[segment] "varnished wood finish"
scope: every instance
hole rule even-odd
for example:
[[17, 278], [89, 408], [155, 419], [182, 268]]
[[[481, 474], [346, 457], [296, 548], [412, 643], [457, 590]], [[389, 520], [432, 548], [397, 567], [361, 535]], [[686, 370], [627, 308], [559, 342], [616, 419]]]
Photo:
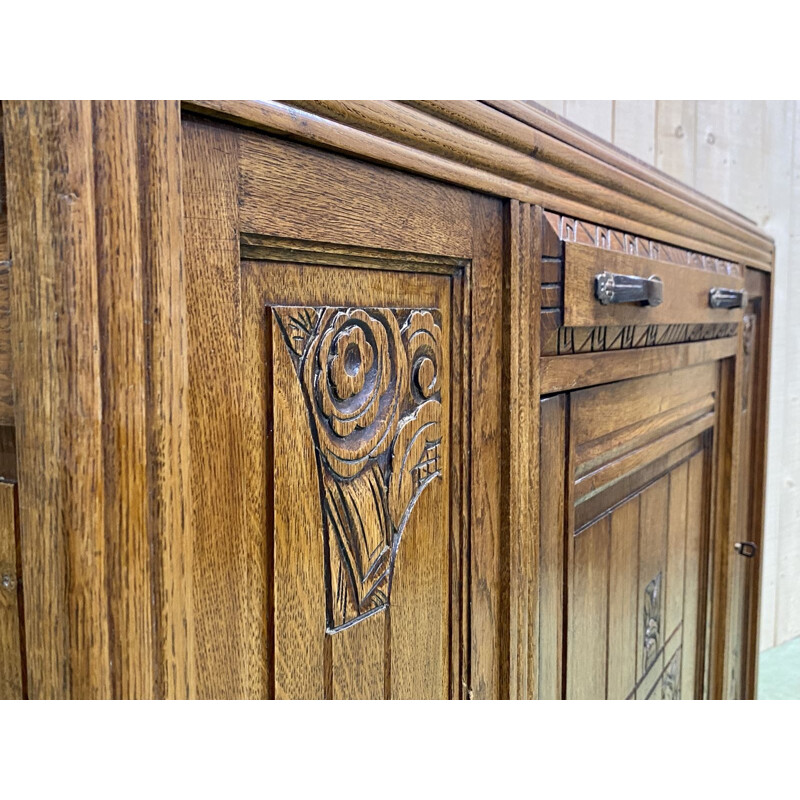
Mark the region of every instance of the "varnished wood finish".
[[15, 484], [2, 482], [0, 486], [0, 699], [22, 699], [26, 697], [24, 653], [24, 617], [17, 517], [17, 500]]
[[[609, 384], [543, 400], [542, 432], [552, 432], [552, 444], [542, 448], [542, 469], [552, 476], [548, 491], [553, 497], [542, 496], [542, 609], [566, 603], [565, 632], [554, 635], [551, 622], [540, 621], [540, 634], [546, 631], [550, 649], [560, 646], [567, 677], [563, 689], [567, 698], [653, 699], [702, 696], [702, 684], [693, 677], [698, 665], [704, 662], [702, 629], [706, 606], [704, 575], [709, 529], [707, 506], [697, 502], [710, 466], [710, 449], [718, 375], [716, 364], [710, 363], [676, 372]], [[558, 682], [548, 676], [548, 696], [558, 696]], [[562, 599], [560, 572], [567, 592]], [[684, 662], [691, 678], [684, 679]], [[551, 649], [550, 664], [557, 662]]]
[[[103, 495], [103, 455], [99, 307], [96, 267], [97, 237], [93, 191], [93, 146], [91, 103], [38, 103], [4, 102], [4, 138], [6, 150], [10, 241], [14, 262], [11, 296], [16, 423], [18, 451], [23, 577], [25, 595], [29, 693], [33, 697], [109, 697], [111, 693], [107, 600], [104, 589], [107, 574]], [[53, 287], [49, 293], [39, 290], [43, 280]]]
[[[183, 358], [181, 325], [179, 123], [175, 103], [5, 103], [4, 108], [5, 145], [8, 155], [9, 213], [13, 259], [11, 298], [16, 430], [29, 687], [31, 697], [122, 697], [187, 696], [190, 680], [187, 669], [184, 562], [182, 533], [186, 518], [180, 474], [187, 454], [180, 446]], [[54, 288], [40, 292], [43, 279]]]
[[641, 350], [601, 352], [557, 357], [542, 357], [541, 362], [541, 393], [546, 394], [588, 386], [602, 382], [618, 380], [659, 373], [729, 357], [736, 353], [738, 341], [734, 338], [650, 348]]
[[[4, 102], [0, 143], [0, 447], [0, 561], [15, 583], [0, 605], [0, 690], [4, 696], [174, 698], [630, 698], [751, 697], [754, 690], [760, 560], [734, 556], [735, 540], [761, 541], [773, 244], [752, 223], [529, 103], [460, 101], [103, 102]], [[656, 309], [598, 305], [592, 279], [601, 270], [664, 278], [665, 302]], [[708, 309], [711, 286], [746, 287], [752, 299], [744, 312]]]
[[[198, 222], [197, 247], [187, 248], [190, 382], [193, 400], [191, 437], [195, 522], [194, 581], [198, 682], [206, 696], [297, 697], [396, 697], [501, 696], [509, 692], [508, 614], [506, 521], [501, 508], [503, 448], [499, 393], [504, 373], [501, 310], [503, 283], [502, 217], [498, 203], [397, 173], [381, 172], [323, 152], [189, 119], [184, 128], [185, 207]], [[352, 524], [374, 537], [373, 496], [361, 494], [355, 477], [319, 449], [322, 420], [306, 409], [308, 355], [302, 348], [291, 355], [287, 325], [308, 325], [302, 319], [331, 320], [353, 307], [368, 330], [380, 318], [402, 327], [410, 312], [436, 310], [441, 336], [442, 474], [410, 509], [391, 573], [391, 600], [363, 611], [337, 611], [342, 595], [336, 547]], [[525, 206], [513, 261], [524, 280], [531, 247], [529, 209]], [[355, 383], [344, 362], [333, 361], [329, 378], [346, 396]], [[214, 575], [239, 572], [241, 578], [227, 582], [228, 597], [214, 613], [200, 593], [221, 602]], [[210, 308], [227, 314], [224, 326], [205, 319]], [[497, 448], [496, 455], [469, 462], [468, 447], [483, 454]], [[468, 325], [475, 304], [482, 310], [476, 325]], [[214, 169], [213, 193], [205, 189], [209, 169]], [[380, 494], [383, 478], [375, 476], [371, 490]], [[477, 356], [483, 369], [474, 374], [471, 365]], [[332, 505], [319, 507], [329, 491]], [[528, 287], [520, 302], [531, 302]]]
[[[503, 195], [666, 241], [670, 240], [769, 270], [773, 252], [771, 243], [747, 221], [726, 210], [682, 187], [680, 198], [675, 198], [676, 185], [638, 162], [636, 167], [647, 175], [651, 184], [632, 189], [640, 179], [624, 176], [616, 189], [603, 184], [615, 170], [600, 169], [583, 155], [585, 138], [573, 140], [561, 158], [545, 155], [546, 146], [562, 151], [556, 136], [538, 131], [541, 147], [532, 146], [516, 167], [502, 168], [502, 164], [518, 155], [518, 151], [496, 146], [491, 137], [466, 134], [464, 127], [446, 126], [433, 115], [409, 115], [410, 110], [391, 103], [333, 103], [326, 101], [281, 103], [269, 102], [193, 101], [186, 105], [274, 133], [287, 134], [308, 142], [460, 184], [482, 191]], [[534, 114], [526, 119], [517, 106], [508, 111], [496, 109], [493, 128], [507, 126], [511, 116], [528, 125], [528, 135], [536, 135], [541, 118]], [[592, 165], [586, 179], [574, 172], [576, 163]], [[486, 115], [486, 105], [472, 100], [477, 115]], [[716, 217], [715, 228], [708, 227], [708, 212]], [[630, 160], [620, 156], [618, 163], [630, 169]], [[674, 212], [659, 210], [666, 205], [676, 208]], [[474, 143], [471, 150], [464, 149], [469, 142]], [[555, 165], [559, 160], [569, 168]]]
[[[743, 290], [745, 284], [741, 278], [665, 263], [659, 263], [624, 253], [606, 252], [594, 247], [568, 242], [565, 246], [564, 325], [571, 327], [613, 325], [671, 324], [705, 322], [740, 322], [743, 313], [742, 309], [714, 309], [709, 307], [709, 293], [712, 287]], [[656, 275], [662, 282], [663, 302], [655, 307], [631, 303], [602, 305], [595, 296], [595, 277], [604, 272], [648, 278]]]
[[[14, 421], [11, 339], [10, 279], [9, 263], [2, 255], [0, 250], [0, 425], [13, 425]], [[0, 234], [0, 249], [2, 246], [2, 234]], [[0, 162], [0, 171], [3, 166]]]

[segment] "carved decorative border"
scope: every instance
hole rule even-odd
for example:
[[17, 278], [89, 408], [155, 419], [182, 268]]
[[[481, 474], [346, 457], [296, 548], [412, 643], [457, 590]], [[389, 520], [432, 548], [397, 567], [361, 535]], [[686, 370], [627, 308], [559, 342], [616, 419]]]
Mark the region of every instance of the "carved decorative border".
[[617, 230], [552, 212], [545, 212], [545, 217], [562, 242], [569, 241], [588, 245], [607, 250], [626, 253], [650, 259], [697, 268], [708, 271], [739, 277], [743, 276], [743, 269], [741, 264]]
[[738, 323], [703, 323], [691, 324], [682, 324], [626, 326], [618, 327], [559, 328], [543, 337], [542, 353], [546, 355], [567, 355], [592, 352], [602, 352], [708, 340], [735, 336], [738, 331]]

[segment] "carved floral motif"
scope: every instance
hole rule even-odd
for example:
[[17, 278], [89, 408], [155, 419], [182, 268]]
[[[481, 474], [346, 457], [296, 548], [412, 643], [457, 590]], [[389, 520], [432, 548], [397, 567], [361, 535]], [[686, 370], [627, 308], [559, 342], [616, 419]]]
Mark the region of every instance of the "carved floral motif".
[[659, 641], [661, 637], [661, 589], [662, 575], [660, 571], [649, 583], [645, 589], [643, 609], [643, 674], [647, 672], [654, 662], [659, 650]]
[[395, 561], [402, 535], [418, 498], [428, 485], [442, 474], [440, 365], [441, 357], [441, 329], [432, 311], [352, 308], [277, 307], [273, 310], [291, 356], [304, 393], [317, 460], [325, 553], [327, 627], [332, 630], [345, 627], [389, 604]]

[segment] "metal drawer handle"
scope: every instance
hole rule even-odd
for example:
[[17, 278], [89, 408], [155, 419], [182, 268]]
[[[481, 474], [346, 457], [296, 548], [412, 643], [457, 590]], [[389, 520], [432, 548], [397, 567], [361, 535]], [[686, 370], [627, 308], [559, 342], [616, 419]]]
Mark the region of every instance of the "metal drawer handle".
[[756, 543], [752, 542], [738, 542], [734, 544], [735, 551], [740, 555], [749, 558], [753, 558], [756, 554], [758, 549]]
[[715, 287], [709, 290], [709, 306], [712, 308], [738, 308], [746, 306], [747, 302], [747, 295], [746, 291]]
[[595, 276], [595, 296], [602, 305], [639, 302], [647, 305], [654, 306], [661, 305], [663, 298], [663, 282], [656, 275], [649, 278], [604, 272]]

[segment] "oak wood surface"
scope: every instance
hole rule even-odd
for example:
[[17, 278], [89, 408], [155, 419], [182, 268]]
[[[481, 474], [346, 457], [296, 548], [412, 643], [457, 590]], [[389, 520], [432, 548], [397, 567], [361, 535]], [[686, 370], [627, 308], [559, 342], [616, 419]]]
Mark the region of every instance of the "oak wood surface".
[[[193, 101], [185, 106], [275, 133], [286, 134], [320, 146], [327, 147], [463, 185], [486, 192], [541, 205], [609, 225], [613, 225], [662, 240], [670, 239], [726, 257], [732, 256], [765, 269], [771, 269], [772, 244], [760, 234], [751, 239], [740, 228], [753, 228], [752, 224], [740, 219], [736, 239], [689, 221], [694, 217], [689, 207], [681, 217], [637, 201], [621, 196], [610, 202], [614, 194], [601, 185], [589, 182], [584, 193], [597, 196], [594, 205], [580, 202], [550, 190], [539, 175], [548, 173], [547, 163], [540, 163], [533, 182], [525, 183], [503, 177], [496, 172], [478, 168], [395, 141], [382, 130], [380, 135], [284, 104], [275, 102]], [[565, 171], [564, 178], [568, 186], [574, 186], [576, 179]], [[439, 147], [435, 139], [427, 138], [424, 143]], [[624, 209], [623, 213], [609, 212], [611, 207]]]
[[[378, 698], [747, 697], [754, 692], [760, 562], [733, 557], [733, 542], [762, 530], [772, 244], [753, 224], [530, 104], [496, 101], [193, 103], [141, 102], [4, 102], [0, 146], [0, 262], [0, 475], [19, 480], [19, 515], [0, 484], [5, 551], [16, 540], [17, 604], [5, 603], [0, 648], [8, 695], [39, 697]], [[600, 270], [663, 276], [666, 302], [655, 309], [598, 306], [590, 282]], [[404, 397], [385, 440], [369, 427], [390, 405], [351, 415], [366, 385]], [[745, 312], [708, 310], [708, 288], [746, 284], [752, 300]], [[645, 320], [648, 336], [604, 353], [608, 338]], [[380, 362], [384, 340], [396, 354]]]
[[[709, 307], [709, 291], [714, 287], [743, 290], [745, 281], [735, 277], [644, 259], [624, 253], [609, 252], [573, 242], [565, 242], [564, 325], [572, 327], [603, 325], [617, 325], [702, 322], [738, 322], [742, 319], [743, 309], [714, 309]], [[662, 280], [663, 302], [655, 307], [632, 303], [602, 305], [595, 296], [595, 277], [604, 272], [648, 278], [656, 276]]]
[[[564, 690], [568, 698], [665, 699], [702, 694], [703, 678], [694, 674], [706, 661], [703, 630], [706, 604], [705, 575], [713, 498], [707, 487], [709, 443], [712, 439], [719, 367], [714, 362], [670, 373], [617, 382], [542, 400], [542, 468], [544, 476], [541, 515], [542, 559], [541, 608], [552, 610], [564, 602], [565, 638], [559, 639], [550, 622], [540, 618], [541, 654], [549, 654], [540, 682], [557, 662], [553, 646], [562, 648], [567, 680]], [[550, 676], [547, 696], [559, 696]], [[564, 546], [566, 575], [558, 564]], [[591, 493], [581, 487], [589, 477], [593, 481]], [[692, 680], [681, 676], [684, 663]], [[567, 580], [563, 595], [560, 580]]]
[[31, 697], [122, 697], [187, 696], [185, 633], [182, 532], [187, 517], [180, 477], [186, 450], [180, 450], [183, 353], [181, 323], [179, 125], [177, 103], [7, 103], [4, 107], [5, 146], [15, 157], [8, 162], [10, 231], [14, 265], [11, 274], [11, 321], [14, 368], [15, 413], [29, 689]]
[[[14, 408], [12, 366], [10, 289], [10, 276], [9, 263], [2, 254], [3, 241], [0, 233], [0, 425], [14, 425]], [[0, 163], [0, 170], [4, 169], [2, 163]]]
[[[108, 619], [104, 591], [107, 571], [103, 495], [103, 461], [101, 376], [97, 281], [94, 269], [97, 241], [93, 191], [92, 108], [87, 102], [42, 103], [5, 102], [3, 115], [7, 168], [10, 242], [14, 260], [11, 291], [16, 426], [18, 454], [23, 576], [25, 591], [29, 691], [32, 697], [108, 697], [111, 692]], [[54, 291], [43, 293], [38, 289], [41, 281], [49, 282]]]
[[565, 395], [556, 395], [541, 400], [540, 476], [539, 597], [539, 618], [538, 699], [562, 699], [562, 689], [564, 618], [565, 546], [566, 539], [564, 494], [566, 479], [566, 411], [567, 399]]
[[14, 484], [2, 482], [0, 486], [0, 700], [23, 699], [26, 695], [26, 682], [24, 650], [24, 623], [22, 599], [22, 587], [20, 570], [16, 488]]
[[[507, 526], [500, 497], [509, 488], [500, 453], [508, 446], [500, 437], [501, 375], [507, 374], [502, 345], [502, 218], [498, 202], [394, 172], [381, 171], [322, 152], [187, 117], [184, 123], [184, 171], [192, 469], [195, 531], [193, 541], [197, 690], [202, 696], [301, 697], [386, 697], [507, 696], [509, 689], [509, 622]], [[422, 494], [409, 518], [397, 555], [390, 606], [372, 616], [326, 634], [324, 563], [316, 487], [321, 469], [302, 424], [304, 397], [287, 353], [283, 323], [267, 324], [266, 307], [322, 308], [332, 306], [347, 309], [438, 309], [442, 328], [443, 406], [449, 410], [443, 447], [454, 459], [437, 489]], [[529, 263], [530, 234], [517, 241], [519, 275], [531, 281], [522, 266]], [[345, 387], [354, 378], [336, 363], [330, 378]], [[230, 596], [220, 597], [220, 575]], [[470, 463], [469, 446], [482, 457]], [[482, 370], [472, 372], [475, 357]]]
[[654, 374], [730, 357], [736, 352], [737, 341], [734, 337], [716, 340], [647, 348], [639, 350], [617, 351], [541, 358], [541, 393], [548, 394], [613, 381]]

